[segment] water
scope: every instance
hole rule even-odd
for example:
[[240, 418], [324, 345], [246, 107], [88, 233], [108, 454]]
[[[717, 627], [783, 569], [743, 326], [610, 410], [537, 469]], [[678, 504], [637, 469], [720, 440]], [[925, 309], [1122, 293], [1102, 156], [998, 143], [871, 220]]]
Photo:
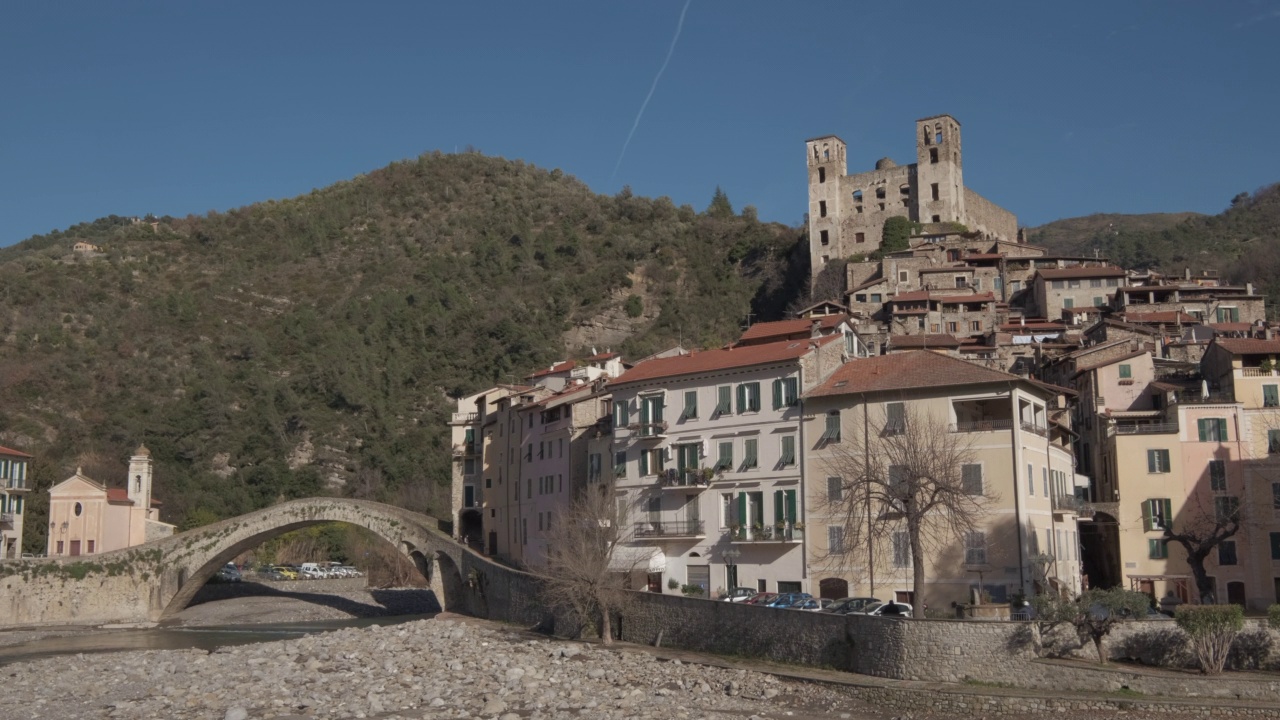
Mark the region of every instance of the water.
[[434, 617], [434, 614], [424, 614], [291, 623], [274, 623], [189, 627], [164, 627], [123, 630], [90, 630], [80, 634], [60, 637], [48, 637], [0, 648], [0, 665], [75, 654], [146, 650], [200, 649], [209, 651], [222, 647], [290, 639], [344, 628], [389, 625]]

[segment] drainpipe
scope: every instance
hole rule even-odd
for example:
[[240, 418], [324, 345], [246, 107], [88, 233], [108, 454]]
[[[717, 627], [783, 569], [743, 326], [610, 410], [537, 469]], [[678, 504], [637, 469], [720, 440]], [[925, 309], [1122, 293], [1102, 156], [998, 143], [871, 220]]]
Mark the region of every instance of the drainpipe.
[[[1017, 480], [1021, 465], [1021, 456], [1019, 439], [1020, 425], [1020, 418], [1017, 405], [1017, 393], [1013, 383], [1009, 381], [1008, 385], [1011, 405], [1011, 413], [1013, 420], [1011, 424], [1011, 437], [1013, 464], [1015, 517], [1017, 521], [1018, 544], [1018, 561], [1020, 586], [1024, 594], [1026, 590], [1025, 572], [1026, 562], [1024, 550], [1026, 539], [1026, 531], [1020, 499], [1020, 488]], [[1034, 476], [1030, 479], [1034, 484]]]
[[1052, 432], [1049, 426], [1049, 413], [1046, 405], [1046, 474], [1049, 480], [1050, 486], [1049, 498], [1050, 502], [1050, 529], [1053, 534], [1055, 551], [1053, 565], [1055, 576], [1059, 574], [1058, 560], [1062, 551], [1056, 533], [1055, 507], [1057, 499], [1054, 477], [1052, 473], [1052, 462], [1051, 458], [1052, 442], [1051, 438]]
[[[875, 577], [873, 521], [870, 494], [867, 492], [867, 509], [868, 571], [870, 591], [869, 595], [875, 597]], [[861, 394], [860, 399], [862, 404], [863, 412], [864, 483], [868, 482], [870, 477], [869, 456], [869, 421], [866, 396]]]
[[[798, 415], [796, 420], [797, 428], [797, 436], [795, 448], [796, 455], [796, 463], [799, 469], [799, 480], [797, 514], [806, 515], [805, 509], [807, 504], [806, 483], [806, 463], [801, 460], [800, 454], [802, 449], [806, 447], [804, 437], [804, 427], [805, 407], [803, 399], [804, 379], [803, 363], [797, 363], [798, 367], [797, 390], [798, 397], [797, 402]], [[808, 543], [806, 538], [801, 541], [801, 565], [802, 581], [809, 578], [807, 558]], [[789, 518], [794, 532], [794, 527], [797, 522], [804, 522], [799, 518]]]

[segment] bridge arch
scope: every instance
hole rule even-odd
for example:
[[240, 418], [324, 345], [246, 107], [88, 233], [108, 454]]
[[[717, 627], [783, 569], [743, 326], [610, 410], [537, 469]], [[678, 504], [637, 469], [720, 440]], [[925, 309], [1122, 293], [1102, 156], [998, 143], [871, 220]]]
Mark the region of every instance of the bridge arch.
[[449, 537], [430, 525], [436, 520], [391, 506], [373, 502], [330, 498], [313, 498], [288, 502], [174, 536], [153, 545], [163, 549], [163, 573], [158, 592], [153, 592], [150, 613], [153, 620], [167, 619], [184, 609], [203, 585], [225, 564], [241, 553], [288, 532], [323, 523], [339, 522], [360, 526], [393, 545], [409, 558], [428, 581], [442, 608], [464, 609], [465, 589], [458, 571], [458, 548]]

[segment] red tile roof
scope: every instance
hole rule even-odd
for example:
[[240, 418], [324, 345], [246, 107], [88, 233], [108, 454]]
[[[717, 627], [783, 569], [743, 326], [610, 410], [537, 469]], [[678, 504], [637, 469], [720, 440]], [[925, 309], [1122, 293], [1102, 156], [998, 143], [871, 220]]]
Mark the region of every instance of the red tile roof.
[[1212, 340], [1214, 344], [1235, 355], [1252, 354], [1275, 354], [1280, 355], [1280, 340], [1274, 339], [1270, 340], [1247, 338], [1225, 338], [1219, 337]]
[[1150, 354], [1148, 350], [1142, 349], [1118, 357], [1112, 358], [1090, 365], [1078, 367], [1072, 377], [1074, 377], [1093, 370], [1126, 361], [1141, 356]]
[[528, 375], [525, 379], [532, 379], [563, 372], [571, 370], [576, 366], [576, 362], [572, 360], [568, 360], [557, 364], [548, 369], [542, 370]]
[[618, 352], [604, 352], [585, 358], [583, 362], [594, 362], [608, 360], [618, 356]]
[[129, 498], [127, 489], [123, 488], [106, 488], [107, 502], [114, 504], [133, 504], [133, 501]]
[[915, 350], [906, 352], [853, 360], [846, 363], [825, 382], [807, 393], [805, 397], [818, 397], [912, 389], [926, 387], [938, 387], [1020, 381], [1018, 376], [982, 367], [964, 360], [924, 350]]
[[889, 346], [895, 349], [906, 348], [941, 348], [946, 347], [955, 348], [961, 345], [961, 341], [949, 334], [926, 334], [922, 335], [894, 335], [889, 338]]
[[821, 346], [839, 339], [837, 334], [814, 339], [791, 340], [766, 344], [742, 345], [710, 350], [695, 351], [687, 355], [653, 359], [638, 365], [610, 383], [611, 386], [661, 378], [687, 375], [796, 360], [810, 352], [813, 342]]
[[0, 455], [4, 455], [28, 458], [34, 457], [24, 452], [0, 446]]
[[1211, 323], [1207, 325], [1215, 331], [1224, 332], [1247, 332], [1254, 329], [1254, 324], [1245, 322], [1228, 322], [1224, 323]]
[[1170, 324], [1180, 323], [1185, 324], [1198, 324], [1199, 320], [1189, 314], [1178, 311], [1157, 311], [1153, 312], [1123, 312], [1123, 319], [1127, 322], [1133, 323]]
[[800, 318], [789, 320], [756, 323], [752, 325], [741, 335], [739, 342], [745, 344], [749, 342], [756, 344], [763, 340], [782, 339], [797, 335], [808, 337], [815, 321], [821, 330], [830, 330], [849, 318], [845, 315], [828, 315], [811, 318]]
[[948, 294], [936, 293], [930, 290], [920, 290], [903, 293], [899, 293], [890, 299], [890, 303], [909, 302], [915, 302], [929, 300], [950, 303], [990, 302], [996, 299], [992, 293]]
[[1125, 277], [1126, 271], [1122, 268], [1111, 266], [1091, 266], [1089, 267], [1079, 267], [1056, 269], [1040, 269], [1037, 273], [1046, 279], [1070, 279], [1112, 277]]

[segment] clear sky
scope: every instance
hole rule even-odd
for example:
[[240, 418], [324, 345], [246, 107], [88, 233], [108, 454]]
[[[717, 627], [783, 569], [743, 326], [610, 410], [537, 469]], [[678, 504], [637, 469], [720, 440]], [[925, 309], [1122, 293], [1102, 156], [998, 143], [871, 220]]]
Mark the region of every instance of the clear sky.
[[849, 171], [869, 170], [879, 157], [914, 160], [914, 119], [947, 112], [962, 122], [966, 185], [1016, 213], [1024, 226], [1094, 212], [1221, 211], [1233, 195], [1280, 180], [1275, 127], [1280, 117], [1280, 0], [1197, 2], [776, 2], [692, 0], [680, 25], [684, 1], [604, 2], [6, 2], [0, 12], [0, 245], [104, 215], [185, 215], [291, 196], [427, 151], [467, 148], [565, 170], [604, 194], [630, 185], [634, 192], [704, 208], [719, 184], [737, 207], [755, 204], [762, 218], [799, 225], [806, 210], [804, 139], [834, 132], [849, 142]]

